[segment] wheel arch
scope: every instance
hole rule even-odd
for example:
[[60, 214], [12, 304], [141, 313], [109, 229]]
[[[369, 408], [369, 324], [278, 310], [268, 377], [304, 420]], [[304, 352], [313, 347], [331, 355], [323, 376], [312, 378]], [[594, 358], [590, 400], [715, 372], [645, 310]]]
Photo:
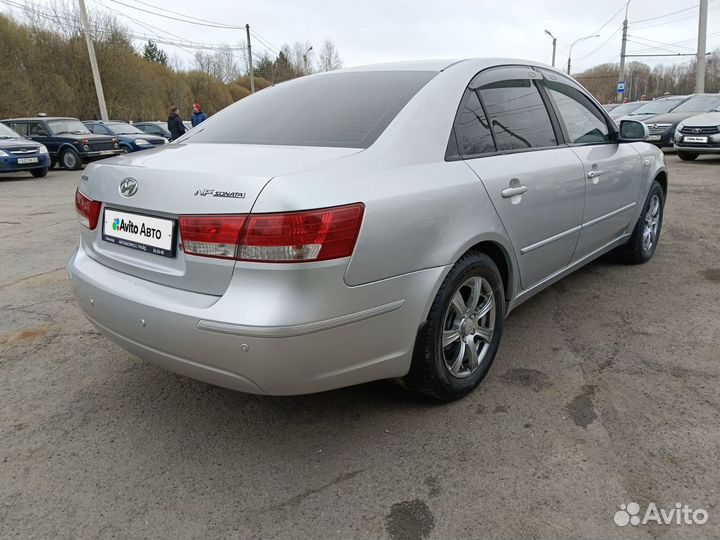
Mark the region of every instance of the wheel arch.
[[654, 178], [654, 181], [657, 181], [661, 187], [663, 191], [663, 196], [665, 200], [667, 199], [668, 187], [668, 178], [666, 170], [661, 170], [657, 172]]
[[491, 258], [497, 267], [502, 278], [506, 304], [510, 301], [513, 296], [514, 288], [513, 286], [515, 274], [511, 258], [507, 250], [500, 243], [490, 240], [483, 240], [470, 247], [463, 255], [469, 252], [474, 251], [482, 252]]

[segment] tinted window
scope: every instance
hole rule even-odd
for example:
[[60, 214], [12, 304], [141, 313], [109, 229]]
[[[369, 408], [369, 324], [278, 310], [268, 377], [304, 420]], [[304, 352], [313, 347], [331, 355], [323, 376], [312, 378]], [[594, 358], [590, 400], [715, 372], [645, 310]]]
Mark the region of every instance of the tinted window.
[[602, 114], [583, 93], [576, 89], [561, 83], [550, 81], [546, 81], [545, 85], [548, 93], [555, 104], [567, 132], [569, 143], [582, 144], [602, 143], [609, 141], [609, 130], [605, 118]]
[[541, 147], [556, 146], [557, 142], [548, 113], [536, 87], [529, 79], [517, 79], [495, 82], [480, 88], [480, 94], [490, 119], [498, 150], [509, 150]]
[[456, 120], [455, 131], [460, 155], [467, 156], [475, 155], [492, 152], [495, 152], [496, 148], [489, 127], [488, 122], [476, 93], [477, 92], [471, 90], [462, 111]]
[[366, 148], [372, 144], [419, 89], [435, 76], [437, 72], [417, 71], [372, 71], [331, 73], [301, 78], [266, 89], [238, 102], [204, 122], [185, 137], [186, 141], [196, 143], [230, 143], [349, 147]]
[[612, 110], [612, 114], [620, 116], [630, 114], [634, 111], [642, 107], [648, 103], [646, 102], [628, 102], [630, 103], [625, 103], [618, 106]]
[[708, 112], [720, 106], [720, 98], [715, 96], [697, 95], [692, 97], [687, 101], [678, 106], [673, 112]]
[[42, 122], [29, 122], [27, 126], [28, 126], [28, 136], [48, 136], [47, 129]]

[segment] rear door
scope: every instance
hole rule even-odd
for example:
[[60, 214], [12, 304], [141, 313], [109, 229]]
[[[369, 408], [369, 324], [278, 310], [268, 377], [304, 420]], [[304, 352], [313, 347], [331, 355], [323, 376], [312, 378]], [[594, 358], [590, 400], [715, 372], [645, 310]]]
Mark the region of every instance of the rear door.
[[482, 72], [471, 82], [461, 105], [454, 129], [460, 154], [482, 181], [507, 231], [519, 263], [522, 286], [528, 288], [567, 266], [575, 249], [581, 226], [585, 196], [585, 185], [582, 164], [573, 151], [561, 144], [558, 126], [554, 125], [539, 87], [541, 75], [529, 67], [501, 67]]
[[583, 163], [586, 186], [586, 201], [582, 227], [574, 260], [580, 259], [602, 248], [628, 231], [642, 183], [643, 166], [641, 157], [631, 144], [617, 142], [616, 136], [605, 115], [600, 109], [573, 80], [553, 72], [545, 71], [545, 90], [556, 111], [567, 142]]

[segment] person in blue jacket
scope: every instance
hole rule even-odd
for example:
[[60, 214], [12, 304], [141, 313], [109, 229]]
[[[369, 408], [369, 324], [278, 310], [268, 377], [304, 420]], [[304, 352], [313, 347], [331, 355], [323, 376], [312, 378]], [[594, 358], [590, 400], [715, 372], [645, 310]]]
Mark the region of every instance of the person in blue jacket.
[[207, 119], [207, 115], [201, 111], [201, 106], [198, 102], [193, 105], [193, 113], [191, 117], [191, 123], [194, 128], [196, 126], [202, 122]]

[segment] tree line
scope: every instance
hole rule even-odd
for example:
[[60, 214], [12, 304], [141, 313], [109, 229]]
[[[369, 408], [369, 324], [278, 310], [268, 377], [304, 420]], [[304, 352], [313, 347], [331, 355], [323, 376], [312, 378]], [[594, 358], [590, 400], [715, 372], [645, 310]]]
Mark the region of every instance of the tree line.
[[[178, 107], [183, 117], [188, 118], [193, 103], [200, 102], [206, 114], [212, 114], [251, 93], [246, 54], [242, 47], [222, 46], [210, 52], [197, 51], [189, 68], [167, 54], [157, 43], [149, 41], [139, 51], [134, 44], [131, 31], [110, 14], [98, 11], [92, 13], [93, 40], [110, 118], [125, 120], [164, 120], [172, 106]], [[41, 112], [51, 116], [67, 116], [89, 119], [99, 119], [99, 111], [85, 42], [77, 14], [69, 4], [50, 5], [49, 15], [19, 18], [0, 14], [0, 86], [3, 98], [0, 102], [0, 118], [36, 115]], [[275, 55], [261, 54], [254, 59], [255, 89], [259, 90], [276, 83], [317, 71], [327, 71], [342, 67], [342, 61], [333, 43], [328, 40], [316, 51], [309, 42], [297, 42], [294, 46], [284, 45]]]
[[[681, 64], [661, 64], [651, 67], [641, 62], [634, 61], [626, 64], [624, 77], [626, 85], [624, 97], [632, 101], [638, 100], [642, 98], [651, 99], [668, 94], [677, 95], [690, 94], [694, 92], [695, 84], [696, 60]], [[619, 64], [611, 63], [606, 63], [572, 75], [602, 103], [615, 102], [616, 88], [619, 72]], [[717, 50], [706, 56], [705, 92], [714, 93], [720, 91], [720, 51]]]

